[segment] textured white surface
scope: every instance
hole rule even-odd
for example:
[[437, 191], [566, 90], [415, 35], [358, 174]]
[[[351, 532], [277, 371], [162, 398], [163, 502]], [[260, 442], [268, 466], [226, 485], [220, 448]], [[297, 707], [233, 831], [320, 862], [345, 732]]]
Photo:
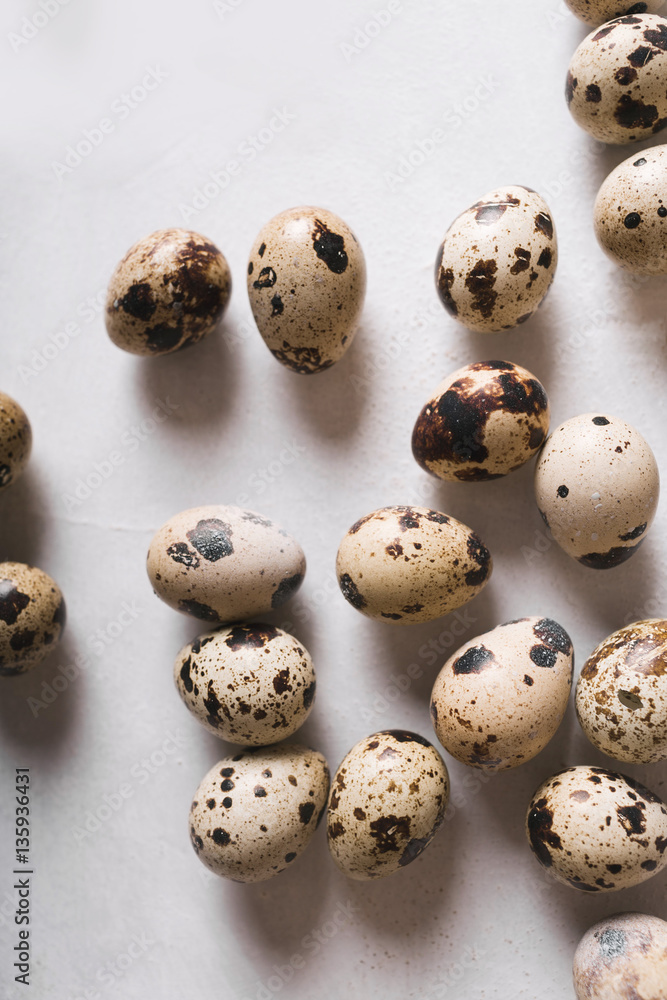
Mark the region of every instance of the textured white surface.
[[[605, 259], [594, 240], [590, 212], [599, 182], [630, 150], [599, 148], [570, 121], [563, 97], [564, 70], [585, 29], [554, 0], [407, 0], [364, 49], [355, 33], [388, 3], [237, 0], [192, 3], [71, 0], [24, 45], [8, 38], [39, 6], [28, 2], [3, 5], [1, 212], [2, 385], [30, 414], [36, 443], [28, 474], [0, 500], [0, 555], [37, 564], [55, 577], [67, 596], [71, 621], [62, 650], [29, 677], [3, 681], [0, 708], [2, 816], [0, 858], [1, 997], [266, 998], [570, 998], [573, 948], [586, 927], [612, 911], [635, 909], [667, 918], [665, 874], [632, 891], [591, 898], [550, 882], [530, 853], [523, 834], [524, 811], [539, 781], [567, 763], [610, 763], [587, 744], [571, 708], [551, 746], [526, 766], [488, 780], [448, 759], [456, 809], [424, 857], [392, 879], [373, 885], [348, 883], [329, 859], [322, 829], [300, 863], [271, 883], [246, 887], [209, 878], [187, 841], [187, 813], [192, 793], [223, 747], [189, 718], [172, 685], [172, 657], [198, 630], [152, 596], [143, 567], [152, 531], [176, 511], [202, 503], [241, 501], [275, 519], [300, 538], [310, 565], [300, 597], [274, 620], [289, 623], [313, 655], [319, 679], [317, 703], [301, 735], [336, 765], [356, 741], [376, 729], [400, 725], [431, 736], [427, 697], [440, 664], [455, 648], [451, 619], [403, 630], [369, 622], [342, 601], [332, 574], [337, 543], [354, 519], [381, 505], [414, 501], [446, 511], [478, 530], [495, 556], [495, 577], [466, 613], [466, 639], [510, 618], [538, 614], [557, 618], [574, 638], [578, 667], [600, 639], [629, 620], [667, 613], [665, 505], [643, 547], [628, 563], [607, 573], [585, 570], [548, 543], [532, 498], [530, 467], [489, 485], [442, 485], [420, 471], [409, 452], [413, 421], [433, 388], [451, 369], [473, 360], [502, 357], [531, 369], [550, 392], [553, 426], [576, 413], [599, 409], [625, 418], [645, 435], [665, 471], [665, 279], [628, 280]], [[300, 378], [277, 365], [251, 326], [244, 284], [248, 249], [260, 227], [276, 212], [299, 203], [329, 206], [352, 226], [367, 254], [369, 285], [362, 330], [343, 361], [324, 375]], [[468, 334], [440, 308], [431, 276], [437, 248], [450, 221], [485, 191], [504, 183], [525, 183], [545, 196], [555, 217], [562, 253], [555, 284], [540, 314], [519, 330], [490, 337]], [[222, 333], [184, 354], [145, 362], [115, 349], [105, 335], [99, 306], [113, 266], [134, 240], [159, 227], [187, 223], [218, 243], [231, 264], [235, 286]], [[32, 989], [13, 985], [11, 785], [18, 766], [30, 766], [33, 783]], [[113, 126], [81, 164], [57, 179], [53, 164], [105, 117]], [[232, 158], [241, 165], [224, 190], [210, 190], [187, 218], [180, 209]], [[114, 451], [121, 462], [80, 504], [65, 500]], [[276, 109], [293, 117], [252, 160], [242, 143], [269, 126]], [[666, 796], [666, 767], [623, 768]], [[155, 89], [130, 110], [122, 100], [153, 68]], [[421, 142], [431, 153], [401, 181], [391, 177]], [[35, 718], [27, 698], [50, 698], [53, 684], [64, 689]], [[90, 665], [68, 682], [69, 663], [87, 650]], [[142, 427], [159, 400], [170, 418]], [[108, 817], [89, 835], [83, 827], [99, 810]]]

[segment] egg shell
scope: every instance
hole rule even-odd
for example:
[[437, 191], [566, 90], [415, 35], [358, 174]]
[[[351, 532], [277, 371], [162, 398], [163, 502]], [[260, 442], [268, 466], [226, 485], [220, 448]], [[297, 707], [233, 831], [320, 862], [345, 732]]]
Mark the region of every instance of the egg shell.
[[583, 666], [576, 688], [576, 709], [579, 722], [590, 741], [599, 749], [611, 757], [621, 761], [637, 763], [654, 763], [667, 759], [667, 620], [654, 619], [634, 623], [615, 632], [597, 646]]
[[6, 394], [0, 392], [0, 491], [4, 490], [20, 477], [29, 459], [32, 446], [32, 432], [30, 423], [26, 414], [19, 404]]
[[578, 125], [599, 141], [614, 144], [623, 144], [649, 137], [663, 128], [667, 123], [667, 19], [654, 14], [629, 14], [611, 21], [590, 33], [577, 48], [570, 64], [566, 81], [566, 98], [571, 114]]
[[661, 871], [667, 864], [667, 807], [658, 796], [630, 777], [597, 767], [577, 766], [561, 771], [545, 781], [537, 790], [529, 806], [526, 828], [531, 847], [538, 860], [556, 880], [587, 892], [609, 892], [637, 885]]
[[656, 460], [648, 444], [637, 430], [619, 418], [592, 412], [568, 419], [551, 434], [538, 457], [535, 474], [535, 496], [541, 515], [559, 546], [569, 555], [591, 569], [607, 569], [625, 562], [644, 540], [655, 514], [659, 497], [659, 473]]
[[59, 643], [66, 621], [65, 601], [59, 587], [52, 578], [40, 569], [17, 562], [0, 562], [0, 676], [9, 676], [22, 673], [34, 667], [46, 658]]
[[555, 734], [563, 718], [569, 698], [573, 667], [573, 648], [569, 635], [556, 621], [547, 618], [529, 617], [505, 623], [467, 642], [448, 659], [438, 675], [431, 696], [431, 715], [436, 735], [445, 749], [461, 763], [495, 771], [518, 766], [540, 753]]
[[313, 374], [327, 369], [341, 358], [352, 342], [363, 307], [366, 285], [366, 269], [364, 255], [354, 234], [344, 221], [330, 211], [314, 207], [298, 207], [280, 213], [262, 228], [251, 250], [248, 268], [248, 294], [253, 315], [260, 333], [275, 358], [292, 371], [303, 374]]
[[544, 442], [549, 428], [549, 405], [546, 393], [540, 382], [525, 369], [506, 361], [486, 361], [474, 363], [458, 369], [442, 381], [418, 417], [412, 434], [412, 452], [419, 465], [442, 480], [472, 482], [496, 479], [518, 468], [530, 459]]
[[638, 152], [623, 162], [611, 172], [600, 187], [594, 206], [594, 223], [596, 238], [607, 256], [622, 268], [635, 274], [654, 275], [667, 273], [667, 160], [667, 145], [660, 145]]
[[410, 624], [428, 621], [452, 612], [472, 599], [486, 584], [492, 572], [491, 555], [477, 534], [454, 518], [427, 508], [408, 506], [391, 506], [374, 511], [357, 521], [342, 540], [337, 554], [336, 571], [341, 590], [348, 603], [369, 617], [386, 623]]
[[593, 925], [582, 937], [574, 954], [573, 977], [577, 1000], [663, 1000], [667, 995], [667, 922], [657, 917], [634, 912], [611, 915]]
[[425, 850], [442, 823], [449, 796], [449, 779], [445, 763], [430, 742], [417, 734], [401, 730], [389, 730], [373, 734], [356, 744], [341, 763], [333, 779], [327, 812], [327, 833], [330, 852], [338, 868], [347, 876], [356, 880], [369, 880], [391, 875], [412, 862]]
[[646, 13], [662, 13], [665, 9], [664, 0], [647, 0], [633, 3], [632, 0], [565, 0], [568, 7], [581, 20], [593, 26], [597, 26], [627, 14]]
[[487, 333], [510, 329], [529, 319], [543, 300], [553, 280], [557, 264], [557, 241], [552, 217], [544, 200], [533, 190], [522, 186], [512, 185], [491, 191], [455, 219], [446, 234], [436, 260], [435, 276], [438, 293], [446, 310], [470, 330]]
[[307, 847], [324, 813], [329, 789], [329, 772], [326, 760], [320, 752], [295, 744], [284, 744], [272, 747], [252, 749], [223, 758], [208, 773], [199, 785], [190, 810], [190, 839], [201, 862], [217, 875], [243, 883], [258, 882], [274, 877], [290, 865]]
[[227, 262], [219, 249], [204, 236], [182, 228], [170, 228], [157, 231], [135, 243], [114, 270], [108, 289], [105, 314], [107, 333], [116, 346], [135, 355], [152, 356], [168, 354], [200, 341], [214, 330], [226, 309], [231, 293], [231, 275]]
[[264, 614], [287, 603], [300, 587], [306, 568], [305, 556], [299, 544], [284, 530], [262, 515], [235, 506], [209, 505], [188, 510], [175, 515], [158, 530], [150, 544], [147, 561], [147, 571], [155, 593], [171, 607], [204, 621], [229, 624]]
[[263, 746], [290, 737], [304, 722], [312, 707], [316, 685], [314, 667], [309, 653], [294, 637], [274, 625], [254, 623], [236, 625], [229, 628], [205, 633], [181, 650], [175, 661], [174, 674], [177, 689], [186, 706], [207, 729], [222, 739], [241, 745]]

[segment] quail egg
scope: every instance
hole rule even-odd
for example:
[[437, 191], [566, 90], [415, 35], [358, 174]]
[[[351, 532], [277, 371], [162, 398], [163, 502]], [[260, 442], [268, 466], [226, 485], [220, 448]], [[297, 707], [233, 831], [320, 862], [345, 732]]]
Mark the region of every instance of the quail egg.
[[667, 994], [667, 922], [657, 917], [634, 912], [629, 912], [606, 917], [591, 927], [580, 940], [575, 953], [573, 967], [574, 984], [577, 1000], [663, 1000]]
[[57, 646], [65, 625], [66, 611], [63, 595], [54, 580], [40, 569], [16, 562], [5, 562], [0, 564], [0, 676], [8, 676], [22, 673], [36, 666]]
[[0, 491], [5, 489], [20, 477], [28, 461], [32, 446], [32, 430], [27, 416], [19, 404], [6, 394], [0, 392]]
[[564, 0], [573, 13], [583, 21], [594, 26], [599, 26], [606, 22], [627, 14], [650, 13], [661, 13], [664, 9], [664, 0], [645, 0], [645, 2], [632, 2], [632, 0]]

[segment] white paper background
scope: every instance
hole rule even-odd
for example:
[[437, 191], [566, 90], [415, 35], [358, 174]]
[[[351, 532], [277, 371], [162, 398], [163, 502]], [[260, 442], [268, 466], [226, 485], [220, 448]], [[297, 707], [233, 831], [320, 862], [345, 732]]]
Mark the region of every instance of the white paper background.
[[[237, 0], [228, 4], [71, 0], [24, 44], [11, 38], [39, 8], [34, 2], [4, 4], [1, 29], [3, 113], [0, 222], [2, 388], [23, 403], [33, 424], [36, 444], [28, 473], [0, 501], [0, 556], [41, 565], [63, 586], [71, 618], [59, 653], [27, 677], [3, 680], [0, 713], [2, 813], [0, 871], [0, 992], [3, 998], [253, 998], [570, 998], [571, 952], [584, 929], [607, 913], [634, 908], [667, 917], [664, 874], [634, 890], [591, 898], [548, 881], [531, 855], [522, 832], [526, 805], [539, 781], [571, 763], [610, 764], [586, 743], [571, 709], [550, 748], [525, 767], [488, 780], [448, 759], [456, 809], [424, 857], [394, 878], [372, 885], [348, 882], [329, 861], [323, 829], [295, 867], [269, 883], [246, 887], [216, 880], [199, 865], [187, 838], [187, 812], [195, 786], [226, 748], [191, 720], [172, 687], [172, 658], [199, 629], [153, 598], [143, 565], [152, 532], [173, 513], [198, 504], [240, 501], [276, 519], [301, 540], [310, 566], [300, 596], [280, 615], [312, 652], [319, 677], [315, 709], [299, 737], [324, 751], [333, 769], [356, 740], [377, 729], [400, 725], [431, 736], [427, 697], [441, 661], [456, 648], [447, 620], [403, 630], [369, 622], [342, 601], [332, 573], [337, 543], [355, 518], [388, 503], [421, 502], [457, 516], [480, 532], [495, 556], [494, 580], [469, 609], [469, 637], [511, 618], [540, 613], [556, 618], [573, 634], [579, 667], [598, 641], [629, 620], [665, 612], [665, 506], [640, 553], [609, 574], [587, 571], [548, 543], [531, 494], [532, 467], [490, 485], [443, 485], [421, 472], [410, 453], [413, 419], [441, 377], [464, 362], [498, 356], [526, 365], [546, 384], [555, 424], [581, 411], [611, 411], [641, 429], [665, 470], [665, 280], [629, 281], [604, 259], [593, 238], [590, 208], [606, 172], [637, 148], [603, 150], [575, 128], [562, 97], [567, 62], [586, 30], [554, 0], [404, 0], [366, 46], [358, 33], [387, 3]], [[297, 377], [275, 362], [252, 327], [245, 289], [245, 259], [256, 232], [274, 213], [298, 203], [328, 206], [352, 225], [367, 255], [369, 282], [363, 326], [343, 362], [319, 377]], [[546, 196], [557, 222], [561, 259], [555, 285], [540, 314], [518, 331], [487, 337], [468, 333], [445, 314], [435, 295], [432, 273], [436, 250], [451, 219], [488, 190], [504, 183], [526, 183]], [[104, 334], [100, 299], [113, 266], [136, 239], [160, 227], [184, 223], [214, 239], [230, 261], [235, 287], [222, 332], [183, 355], [145, 361], [117, 351]], [[12, 983], [12, 775], [17, 766], [31, 767], [33, 804], [32, 987]], [[81, 163], [58, 178], [54, 165], [105, 117], [113, 128]], [[78, 505], [65, 500], [115, 450], [124, 462]], [[270, 125], [275, 108], [295, 117], [251, 159], [241, 144]], [[224, 190], [210, 188], [189, 215], [197, 192], [234, 157], [242, 166]], [[666, 796], [666, 767], [624, 768]], [[163, 80], [144, 100], [120, 107], [151, 69]], [[430, 153], [400, 182], [393, 175], [422, 142]], [[144, 426], [159, 399], [174, 409], [168, 420]], [[69, 664], [86, 650], [91, 664], [74, 678]], [[433, 638], [442, 644], [436, 663], [424, 646]], [[28, 698], [53, 701], [35, 717]]]

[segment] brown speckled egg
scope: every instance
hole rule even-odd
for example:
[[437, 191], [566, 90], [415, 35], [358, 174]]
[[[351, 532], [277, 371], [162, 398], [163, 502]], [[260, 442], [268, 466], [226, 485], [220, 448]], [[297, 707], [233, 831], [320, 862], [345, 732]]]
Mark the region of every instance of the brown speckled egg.
[[391, 875], [412, 862], [425, 850], [442, 823], [449, 796], [449, 779], [445, 764], [431, 743], [420, 735], [402, 730], [388, 730], [371, 735], [354, 746], [341, 763], [333, 779], [327, 812], [327, 832], [329, 848], [336, 865], [347, 876], [356, 880], [369, 880]]
[[557, 242], [553, 221], [547, 205], [535, 191], [515, 184], [491, 191], [460, 215], [451, 225], [440, 248], [436, 261], [435, 276], [438, 293], [447, 311], [470, 330], [487, 333], [513, 328], [529, 319], [541, 303], [553, 280], [557, 263]]
[[525, 369], [506, 361], [486, 361], [471, 364], [457, 370], [442, 381], [418, 417], [412, 436], [412, 453], [421, 467], [443, 480], [473, 482], [496, 479], [518, 468], [531, 458], [544, 442], [549, 428], [549, 405], [546, 393], [540, 382]]
[[667, 20], [655, 14], [629, 14], [611, 21], [587, 36], [576, 50], [567, 73], [566, 96], [570, 111], [577, 124], [595, 138], [605, 143], [622, 144], [649, 137], [663, 128], [667, 123]]
[[357, 521], [342, 540], [338, 551], [336, 567], [339, 584], [344, 597], [355, 608], [371, 618], [388, 623], [409, 624], [425, 622], [452, 612], [472, 599], [488, 581], [492, 570], [491, 555], [477, 534], [454, 518], [427, 508], [408, 506], [392, 506], [377, 510]]
[[657, 917], [634, 912], [611, 915], [593, 925], [584, 935], [576, 949], [573, 965], [574, 984], [577, 1000], [664, 1000], [667, 995], [667, 922]]
[[329, 771], [325, 758], [317, 751], [296, 744], [283, 744], [275, 747], [248, 750], [222, 759], [209, 772], [198, 787], [190, 812], [190, 838], [195, 851], [203, 864], [219, 876], [243, 883], [263, 881], [281, 873], [304, 851], [318, 826], [326, 805], [329, 786]]
[[281, 607], [299, 590], [306, 568], [305, 556], [299, 544], [283, 529], [257, 513], [233, 506], [211, 505], [188, 510], [175, 515], [160, 528], [151, 541], [147, 561], [147, 571], [155, 593], [171, 607], [201, 620], [219, 623], [239, 622]]
[[206, 728], [222, 739], [242, 745], [264, 746], [290, 737], [305, 721], [312, 707], [316, 685], [314, 668], [309, 653], [293, 636], [274, 625], [251, 623], [206, 633], [184, 647], [177, 656], [174, 668], [176, 686], [185, 704]]
[[597, 26], [627, 14], [646, 13], [663, 13], [665, 6], [664, 0], [644, 0], [644, 2], [632, 2], [632, 0], [565, 0], [566, 4], [575, 15], [583, 21], [590, 25]]
[[538, 860], [556, 880], [587, 892], [614, 891], [639, 884], [667, 866], [667, 806], [659, 797], [632, 778], [597, 767], [577, 766], [559, 772], [544, 782], [535, 793], [528, 810], [526, 828], [531, 847]]
[[27, 416], [19, 404], [6, 394], [0, 392], [0, 491], [5, 489], [20, 477], [28, 461], [32, 446], [32, 430]]
[[572, 418], [561, 425], [551, 434], [538, 457], [535, 475], [535, 494], [538, 507], [555, 540], [565, 552], [586, 566], [596, 569], [606, 569], [623, 563], [637, 550], [654, 518], [659, 496], [659, 471], [653, 452], [638, 431], [619, 418], [592, 412]]
[[508, 622], [467, 642], [448, 659], [436, 679], [431, 696], [431, 716], [436, 734], [443, 747], [460, 762], [480, 768], [503, 770], [523, 764], [541, 752], [557, 731], [566, 710], [572, 681], [573, 650], [570, 638], [564, 629], [552, 619], [533, 617]]
[[40, 569], [16, 562], [5, 562], [0, 564], [0, 677], [23, 673], [40, 663], [58, 645], [64, 628], [66, 617], [65, 601], [59, 588], [53, 579]]
[[667, 273], [667, 171], [667, 146], [661, 145], [645, 150], [627, 159], [611, 172], [600, 187], [594, 207], [594, 223], [596, 236], [604, 252], [619, 266], [635, 274], [657, 275]]
[[617, 760], [636, 763], [654, 763], [667, 759], [667, 620], [645, 620], [622, 628], [600, 643], [584, 664], [576, 688], [576, 708], [579, 721], [586, 735], [596, 747]]
[[341, 358], [352, 342], [362, 310], [366, 285], [366, 267], [362, 250], [354, 234], [342, 219], [325, 209], [310, 207], [298, 207], [281, 213], [266, 224], [257, 237], [250, 254], [247, 283], [251, 308], [259, 331], [274, 357], [292, 371], [304, 374], [318, 373], [328, 368]]
[[231, 293], [231, 276], [227, 262], [219, 249], [203, 236], [180, 228], [160, 230], [134, 244], [117, 266], [110, 281], [106, 304], [106, 326], [110, 339], [122, 349], [136, 355], [153, 356], [168, 354], [200, 341], [214, 330], [226, 309]]

